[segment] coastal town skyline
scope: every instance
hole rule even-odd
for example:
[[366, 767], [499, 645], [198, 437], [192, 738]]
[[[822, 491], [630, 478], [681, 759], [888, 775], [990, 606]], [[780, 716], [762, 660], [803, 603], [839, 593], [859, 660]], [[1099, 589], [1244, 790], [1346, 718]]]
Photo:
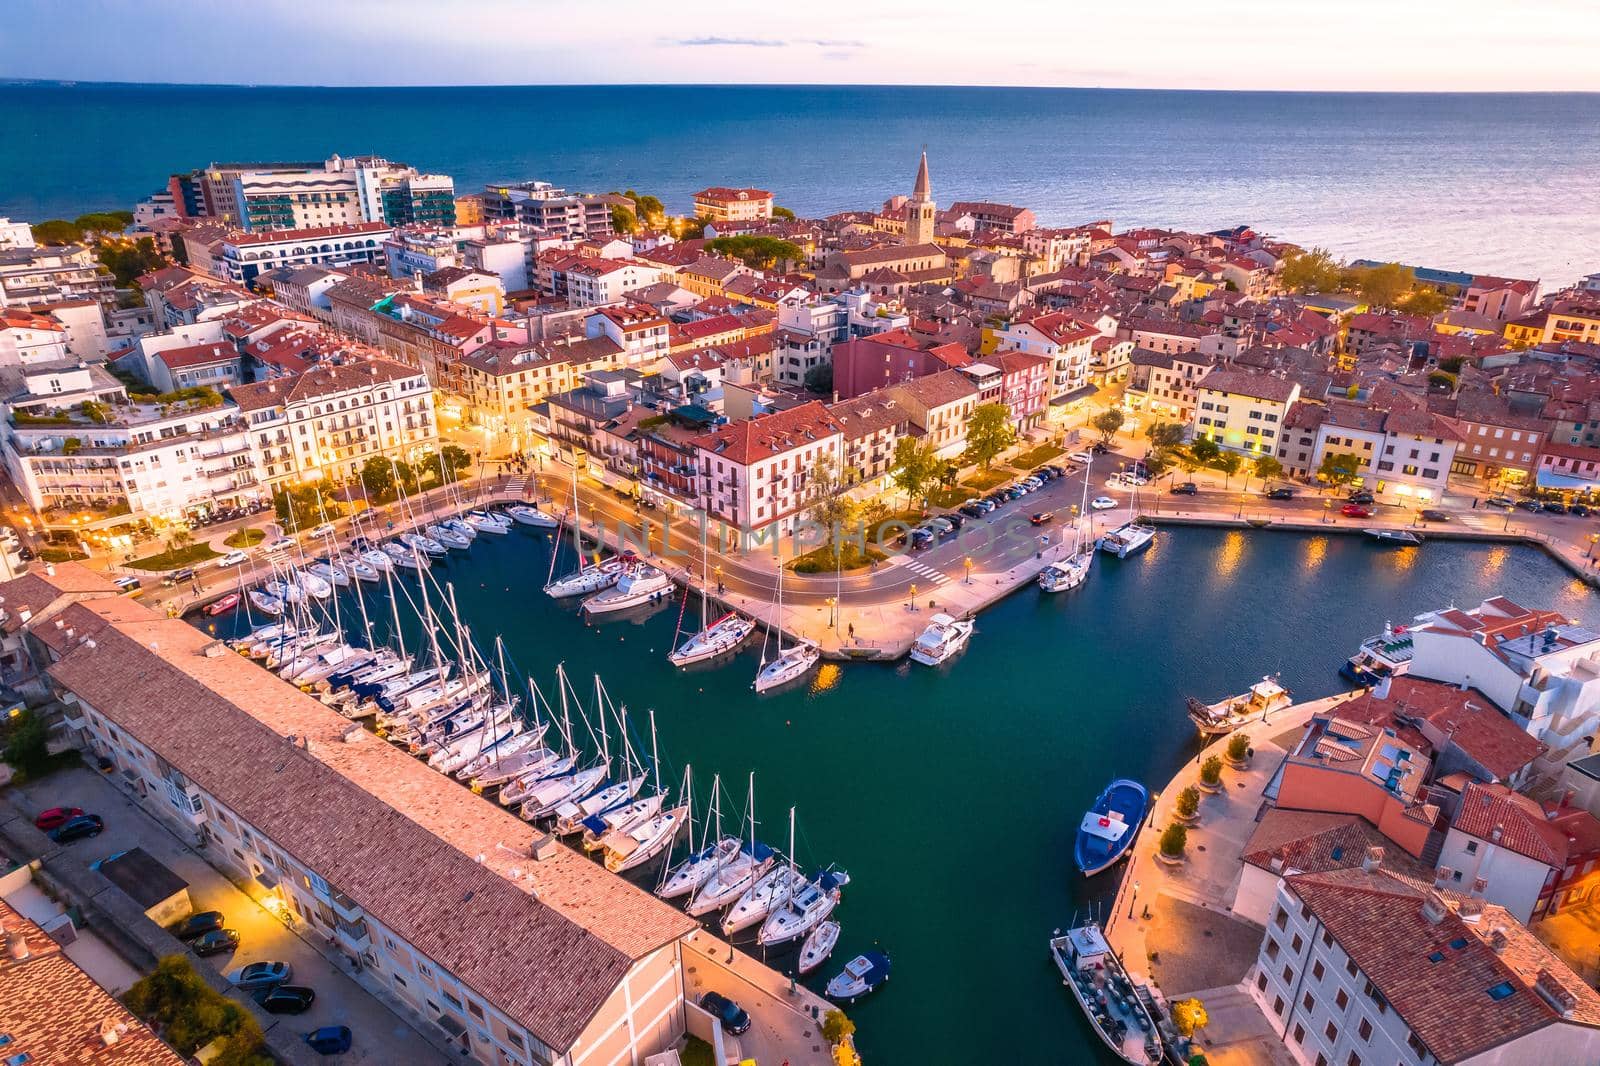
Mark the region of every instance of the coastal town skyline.
[[[1353, 0], [1340, 10], [1352, 23], [1381, 19], [1383, 49], [1306, 49], [1304, 11], [1260, 0], [1229, 0], [1203, 8], [1168, 0], [1129, 10], [1102, 6], [1076, 9], [1022, 0], [974, 23], [966, 6], [935, 0], [920, 5], [854, 6], [835, 3], [768, 11], [756, 28], [732, 0], [699, 0], [680, 11], [682, 26], [656, 20], [660, 9], [631, 1], [616, 6], [605, 49], [593, 48], [584, 28], [540, 16], [545, 6], [520, 0], [487, 0], [470, 21], [429, 0], [314, 6], [302, 0], [270, 0], [246, 10], [224, 10], [175, 39], [168, 30], [180, 6], [170, 0], [132, 7], [110, 3], [89, 5], [95, 33], [74, 35], [71, 49], [54, 47], [49, 29], [59, 10], [45, 0], [21, 0], [6, 11], [10, 32], [0, 43], [0, 73], [18, 79], [229, 85], [408, 86], [571, 84], [818, 84], [1090, 87], [1335, 92], [1600, 92], [1600, 76], [1586, 60], [1600, 49], [1600, 16], [1576, 0], [1539, 0], [1512, 8], [1484, 0], [1465, 0], [1446, 24], [1416, 6]], [[1251, 61], [1196, 69], [1187, 58], [1220, 46]], [[1063, 55], [1056, 41], [1062, 34], [1098, 44], [1092, 56]], [[408, 50], [428, 55], [425, 74], [391, 58]], [[138, 57], [148, 53], [174, 58], [157, 79]], [[246, 32], [252, 45], [243, 70], [229, 47]], [[484, 25], [514, 26], [534, 22], [532, 33], [484, 34]], [[1137, 53], [1137, 61], [1118, 61], [1118, 42]], [[1008, 56], [1003, 66], [987, 59], [999, 49]]]

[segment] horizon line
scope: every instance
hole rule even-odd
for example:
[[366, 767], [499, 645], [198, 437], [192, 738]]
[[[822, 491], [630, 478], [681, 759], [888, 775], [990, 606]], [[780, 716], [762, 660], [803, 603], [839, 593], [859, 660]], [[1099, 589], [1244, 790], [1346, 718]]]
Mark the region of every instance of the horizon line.
[[1370, 96], [1600, 96], [1600, 89], [1513, 89], [1491, 90], [1467, 89], [1327, 89], [1058, 85], [963, 83], [841, 82], [695, 82], [691, 81], [518, 83], [514, 82], [348, 85], [306, 82], [184, 82], [91, 80], [56, 77], [0, 77], [0, 87], [195, 89], [298, 89], [336, 91], [471, 89], [627, 89], [652, 88], [749, 89], [868, 89], [1026, 91], [1053, 92], [1163, 93], [1263, 95]]

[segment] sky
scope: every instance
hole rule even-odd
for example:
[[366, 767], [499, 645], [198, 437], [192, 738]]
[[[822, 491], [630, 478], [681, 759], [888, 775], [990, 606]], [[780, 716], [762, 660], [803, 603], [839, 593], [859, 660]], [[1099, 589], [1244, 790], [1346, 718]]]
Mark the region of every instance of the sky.
[[1140, 3], [1070, 0], [807, 0], [801, 3], [707, 0], [256, 0], [195, 5], [191, 0], [0, 0], [0, 78], [278, 85], [422, 85], [694, 83], [997, 85], [1328, 91], [1600, 91], [1600, 0], [1144, 0]]

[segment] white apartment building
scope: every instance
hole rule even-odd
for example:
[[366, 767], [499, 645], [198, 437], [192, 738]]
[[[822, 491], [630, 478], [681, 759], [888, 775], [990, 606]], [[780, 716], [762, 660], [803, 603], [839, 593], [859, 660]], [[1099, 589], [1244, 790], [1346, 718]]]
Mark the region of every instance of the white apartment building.
[[218, 243], [220, 254], [215, 261], [219, 276], [242, 285], [250, 286], [258, 276], [271, 270], [319, 265], [336, 267], [362, 263], [381, 263], [384, 259], [384, 243], [393, 234], [393, 228], [382, 222], [373, 222], [284, 231], [231, 234]]
[[413, 276], [430, 274], [441, 269], [463, 265], [463, 257], [457, 245], [453, 230], [423, 230], [409, 229], [395, 232], [383, 245], [387, 272], [390, 277], [409, 281]]
[[113, 278], [101, 265], [90, 250], [81, 246], [41, 247], [24, 246], [8, 248], [0, 246], [0, 308], [33, 309], [62, 302], [82, 299], [93, 300], [108, 309], [116, 304], [116, 296]]
[[597, 307], [620, 303], [627, 292], [653, 284], [661, 280], [663, 272], [659, 267], [633, 260], [616, 260], [580, 257], [566, 266], [566, 296], [571, 305], [577, 307]]
[[1355, 456], [1356, 483], [1396, 503], [1430, 504], [1443, 497], [1461, 438], [1448, 420], [1417, 402], [1397, 395], [1381, 400], [1376, 397], [1365, 404], [1337, 398], [1324, 404], [1297, 403], [1287, 417], [1277, 454], [1286, 470], [1304, 476], [1315, 475], [1327, 455]]
[[66, 329], [53, 318], [20, 310], [10, 311], [0, 310], [0, 367], [26, 365], [62, 361], [68, 356]]
[[1362, 866], [1316, 874], [1293, 874], [1283, 879], [1247, 987], [1291, 1055], [1305, 1066], [1500, 1066], [1592, 1062], [1600, 1055], [1600, 996], [1504, 909], [1473, 898], [1422, 888], [1381, 868], [1382, 848], [1372, 848]]
[[1070, 395], [1089, 385], [1089, 375], [1094, 360], [1093, 343], [1101, 334], [1095, 327], [1081, 323], [1066, 312], [1054, 312], [1011, 324], [999, 337], [1001, 349], [1018, 351], [1051, 359], [1052, 364], [1049, 397], [1055, 400]]
[[584, 323], [584, 336], [590, 339], [607, 338], [619, 348], [613, 368], [646, 369], [667, 355], [670, 345], [670, 323], [665, 317], [634, 305], [603, 307], [588, 315]]
[[739, 530], [757, 530], [777, 525], [780, 530], [789, 531], [808, 505], [811, 479], [819, 461], [829, 462], [837, 473], [843, 461], [843, 429], [819, 400], [788, 409], [730, 423], [692, 440], [699, 458], [701, 505], [708, 513]]
[[753, 188], [712, 187], [693, 193], [695, 216], [713, 221], [752, 221], [772, 218], [774, 199], [770, 191]]
[[1196, 386], [1196, 412], [1192, 427], [1194, 436], [1213, 440], [1221, 447], [1251, 455], [1276, 455], [1288, 410], [1300, 396], [1299, 383], [1275, 375], [1220, 368], [1212, 368]]
[[30, 224], [23, 222], [14, 222], [8, 217], [0, 216], [0, 250], [31, 248], [36, 246]]
[[450, 225], [454, 224], [454, 185], [449, 176], [421, 174], [411, 167], [376, 157], [343, 158], [335, 154], [321, 165], [293, 169], [283, 166], [257, 170], [239, 170], [231, 173], [230, 204], [234, 221], [248, 231], [321, 228], [379, 221], [394, 226], [415, 222]]
[[340, 480], [357, 475], [368, 457], [379, 456], [408, 460], [436, 447], [438, 439], [432, 392], [424, 372], [389, 360], [375, 359], [341, 365], [318, 366], [296, 377], [236, 386], [229, 392], [247, 427], [252, 459], [262, 481], [270, 487], [289, 481]]
[[199, 507], [233, 505], [262, 498], [265, 491], [257, 477], [236, 406], [198, 400], [165, 405], [130, 402], [123, 386], [98, 366], [68, 362], [29, 368], [10, 379], [20, 384], [10, 396], [11, 416], [5, 425], [4, 463], [14, 482], [34, 509], [126, 506], [133, 516], [159, 516], [172, 521]]
[[66, 722], [85, 749], [109, 761], [114, 781], [213, 864], [302, 935], [324, 938], [355, 963], [355, 979], [396, 1006], [396, 1012], [455, 1046], [463, 1060], [493, 1066], [633, 1066], [679, 1039], [688, 1021], [682, 941], [696, 928], [684, 915], [361, 729], [198, 630], [117, 595], [110, 582], [72, 564], [0, 585], [0, 605], [10, 629], [25, 627], [27, 656], [66, 705]]

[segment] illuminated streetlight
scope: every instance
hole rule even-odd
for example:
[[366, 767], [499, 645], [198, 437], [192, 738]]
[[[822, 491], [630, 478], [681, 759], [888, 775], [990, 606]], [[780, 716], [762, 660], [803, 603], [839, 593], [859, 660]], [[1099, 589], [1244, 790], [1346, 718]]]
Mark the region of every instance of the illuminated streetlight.
[[918, 586], [913, 582], [909, 587], [909, 595], [908, 608], [915, 612], [915, 603]]
[[973, 559], [969, 556], [964, 559], [965, 575], [965, 583], [970, 585], [972, 580]]
[[1591, 533], [1588, 537], [1589, 548], [1586, 553], [1585, 559], [1592, 559], [1595, 546], [1600, 539], [1600, 533]]
[[833, 596], [828, 596], [825, 601], [829, 609], [829, 626], [836, 630], [837, 628], [837, 599]]
[[1242, 514], [1243, 508], [1247, 500], [1247, 496], [1242, 492], [1239, 497], [1239, 506], [1236, 514], [1236, 518], [1242, 518]]
[[1134, 909], [1140, 887], [1140, 882], [1136, 880], [1133, 884], [1128, 915], [1129, 920], [1134, 919]]

